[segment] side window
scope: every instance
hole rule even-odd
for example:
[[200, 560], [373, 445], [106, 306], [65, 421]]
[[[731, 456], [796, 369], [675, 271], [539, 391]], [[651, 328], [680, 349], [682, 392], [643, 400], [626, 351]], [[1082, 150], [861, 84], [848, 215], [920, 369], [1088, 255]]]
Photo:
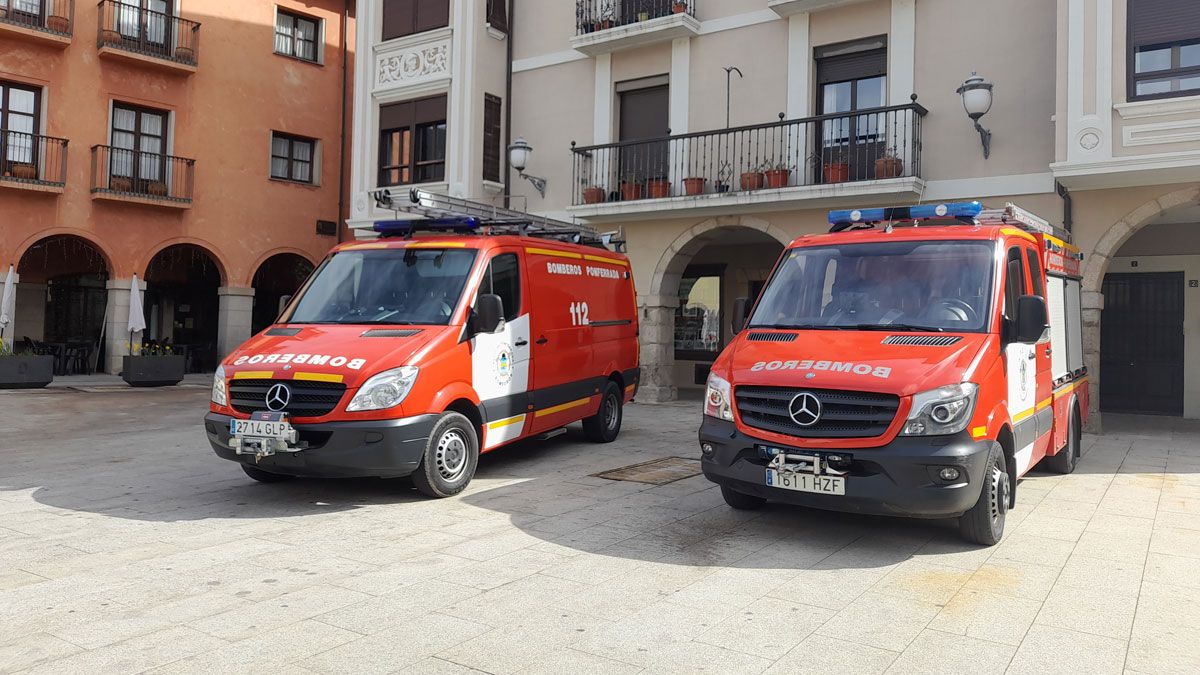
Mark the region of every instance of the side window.
[[521, 312], [521, 300], [519, 262], [517, 254], [508, 253], [497, 256], [492, 259], [480, 285], [479, 294], [494, 294], [499, 295], [503, 303], [505, 320], [510, 321], [518, 317]]
[[1046, 296], [1042, 271], [1039, 259], [1038, 252], [1034, 249], [1027, 249], [1027, 257], [1030, 275], [1032, 282], [1033, 295], [1039, 296], [1045, 298]]
[[1022, 255], [1020, 247], [1011, 247], [1008, 252], [1007, 259], [1004, 304], [1003, 314], [1006, 319], [1014, 319], [1019, 297], [1025, 294], [1025, 275]]

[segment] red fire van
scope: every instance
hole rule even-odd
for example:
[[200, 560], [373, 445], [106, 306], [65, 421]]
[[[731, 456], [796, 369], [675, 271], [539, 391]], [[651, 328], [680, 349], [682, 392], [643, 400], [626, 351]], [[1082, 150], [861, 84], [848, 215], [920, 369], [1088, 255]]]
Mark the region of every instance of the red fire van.
[[639, 382], [636, 299], [629, 261], [586, 228], [414, 190], [409, 203], [393, 207], [411, 218], [377, 223], [380, 239], [342, 244], [335, 248], [291, 300], [276, 323], [228, 355], [215, 374], [206, 431], [217, 455], [240, 463], [250, 477], [267, 483], [295, 476], [411, 476], [416, 487], [428, 496], [443, 497], [461, 492], [474, 475], [479, 454], [523, 438], [552, 434], [581, 419], [586, 436], [600, 443], [615, 440], [621, 427], [623, 404], [633, 399]]
[[1002, 537], [1006, 511], [1015, 504], [1018, 479], [1038, 463], [1057, 472], [1072, 472], [1079, 456], [1081, 428], [1088, 409], [1087, 375], [1082, 356], [1079, 252], [1047, 222], [1014, 206], [986, 210], [977, 202], [832, 212], [830, 234], [801, 236], [786, 249], [751, 313], [734, 311], [748, 322], [711, 367], [699, 436], [704, 475], [720, 485], [725, 501], [734, 508], [755, 508], [770, 500], [833, 510], [932, 518], [957, 517], [964, 538], [990, 546]]

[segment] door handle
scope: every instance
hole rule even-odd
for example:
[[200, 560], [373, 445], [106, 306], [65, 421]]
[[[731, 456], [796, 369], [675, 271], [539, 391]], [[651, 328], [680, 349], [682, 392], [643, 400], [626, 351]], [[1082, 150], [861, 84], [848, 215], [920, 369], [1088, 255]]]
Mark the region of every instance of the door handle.
[[1030, 352], [1027, 357], [1028, 360], [1035, 360], [1036, 358], [1036, 353], [1032, 352]]
[[524, 346], [528, 345], [528, 340], [524, 339], [525, 338], [521, 338], [514, 342], [515, 347], [516, 346]]
[[542, 345], [547, 344], [548, 340], [547, 338], [543, 336], [544, 337], [540, 337], [535, 341], [537, 345]]

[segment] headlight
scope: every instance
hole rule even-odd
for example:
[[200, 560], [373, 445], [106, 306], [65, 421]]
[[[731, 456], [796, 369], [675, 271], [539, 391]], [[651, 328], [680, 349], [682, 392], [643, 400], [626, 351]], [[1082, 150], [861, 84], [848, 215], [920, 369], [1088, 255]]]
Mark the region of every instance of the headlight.
[[914, 395], [912, 406], [902, 434], [907, 436], [944, 435], [957, 433], [965, 429], [973, 415], [978, 387], [976, 383], [964, 383], [955, 385], [949, 385]]
[[214, 374], [210, 399], [215, 404], [219, 406], [226, 406], [228, 402], [224, 367], [219, 365]]
[[347, 407], [348, 412], [386, 409], [400, 404], [410, 391], [418, 373], [418, 368], [413, 366], [403, 366], [382, 372], [368, 379], [366, 383], [360, 387], [357, 393]]
[[733, 421], [731, 387], [728, 381], [714, 374], [710, 374], [707, 381], [704, 409], [704, 415], [728, 421]]

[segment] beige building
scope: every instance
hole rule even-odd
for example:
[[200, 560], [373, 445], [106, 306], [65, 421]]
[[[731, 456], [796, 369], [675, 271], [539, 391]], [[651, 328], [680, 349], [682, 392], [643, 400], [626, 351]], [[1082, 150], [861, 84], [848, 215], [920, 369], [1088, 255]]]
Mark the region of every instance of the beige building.
[[[730, 338], [733, 300], [757, 293], [784, 245], [800, 234], [825, 231], [828, 209], [978, 199], [993, 207], [1013, 201], [1072, 231], [1086, 255], [1085, 309], [1087, 359], [1101, 410], [1200, 417], [1200, 358], [1200, 315], [1200, 24], [1200, 4], [1184, 0], [685, 0], [359, 0], [351, 223], [365, 237], [372, 221], [391, 215], [375, 209], [367, 193], [379, 186], [423, 187], [588, 223], [602, 231], [623, 230], [634, 265], [642, 315], [643, 399], [666, 400], [701, 388], [713, 357]], [[977, 132], [957, 90], [974, 71], [994, 88], [992, 105]], [[509, 168], [504, 149], [520, 136], [535, 150], [523, 174]]]

